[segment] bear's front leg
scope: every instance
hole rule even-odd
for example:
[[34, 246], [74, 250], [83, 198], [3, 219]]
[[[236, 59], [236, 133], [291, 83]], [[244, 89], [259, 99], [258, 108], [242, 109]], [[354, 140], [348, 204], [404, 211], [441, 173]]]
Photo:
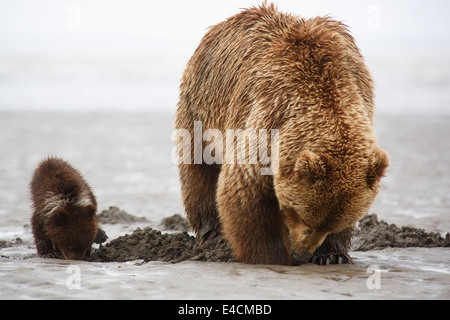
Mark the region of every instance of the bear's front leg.
[[287, 248], [287, 230], [280, 211], [271, 180], [272, 176], [263, 176], [252, 166], [232, 164], [224, 164], [218, 180], [217, 201], [218, 209], [222, 227], [223, 235], [229, 242], [236, 259], [243, 262], [253, 264], [278, 264], [282, 265], [291, 264], [290, 255]]
[[310, 262], [320, 265], [339, 264], [350, 264], [353, 262], [351, 258], [348, 253], [351, 244], [351, 240], [353, 233], [353, 227], [344, 229], [344, 230], [336, 234], [329, 234], [323, 243], [315, 252], [311, 258]]

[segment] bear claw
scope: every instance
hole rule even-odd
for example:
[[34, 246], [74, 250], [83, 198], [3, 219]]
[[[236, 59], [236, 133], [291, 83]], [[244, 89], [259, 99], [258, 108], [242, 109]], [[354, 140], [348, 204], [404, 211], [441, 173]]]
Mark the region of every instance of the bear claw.
[[312, 263], [319, 265], [341, 264], [349, 264], [354, 263], [349, 255], [345, 253], [346, 254], [338, 253], [340, 254], [331, 253], [329, 254], [314, 254], [311, 258], [309, 262]]

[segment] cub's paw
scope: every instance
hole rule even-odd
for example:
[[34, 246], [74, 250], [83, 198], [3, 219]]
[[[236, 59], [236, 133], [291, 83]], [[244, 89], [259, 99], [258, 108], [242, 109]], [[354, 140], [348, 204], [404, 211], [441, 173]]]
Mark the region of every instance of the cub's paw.
[[311, 258], [309, 262], [312, 263], [319, 265], [341, 264], [350, 264], [354, 263], [350, 256], [346, 253], [331, 253], [325, 254], [321, 253], [323, 254], [314, 254]]

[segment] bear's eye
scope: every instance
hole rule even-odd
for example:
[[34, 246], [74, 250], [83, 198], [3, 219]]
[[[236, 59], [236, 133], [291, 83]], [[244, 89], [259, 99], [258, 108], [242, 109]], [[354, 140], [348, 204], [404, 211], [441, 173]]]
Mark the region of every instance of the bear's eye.
[[371, 174], [368, 174], [367, 179], [366, 177], [367, 184], [370, 190], [375, 191], [376, 191], [379, 189], [380, 183], [380, 178], [379, 176], [375, 176]]

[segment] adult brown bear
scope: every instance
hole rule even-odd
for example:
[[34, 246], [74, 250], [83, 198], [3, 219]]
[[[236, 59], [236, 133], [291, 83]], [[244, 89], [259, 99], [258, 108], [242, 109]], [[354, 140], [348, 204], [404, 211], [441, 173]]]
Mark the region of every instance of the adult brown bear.
[[[373, 125], [374, 99], [372, 78], [354, 41], [343, 23], [320, 17], [308, 20], [279, 12], [274, 5], [264, 5], [243, 11], [210, 29], [189, 61], [182, 77], [175, 129], [186, 130], [190, 136], [196, 136], [195, 127], [209, 132], [233, 130], [276, 130], [278, 140], [277, 149], [269, 148], [275, 164], [273, 174], [262, 174], [263, 161], [239, 163], [231, 161], [205, 161], [201, 156], [215, 142], [216, 152], [224, 145], [220, 135], [214, 134], [215, 139], [204, 136], [196, 137], [188, 150], [179, 146], [186, 143], [186, 139], [178, 137], [176, 144], [185, 154], [179, 166], [182, 197], [188, 219], [200, 242], [221, 235], [228, 240], [237, 259], [249, 263], [274, 264], [296, 264], [310, 261], [320, 264], [351, 262], [348, 252], [354, 224], [367, 213], [377, 193], [379, 182], [389, 163], [387, 154], [377, 146]], [[246, 142], [246, 151], [250, 150], [250, 142]]]

